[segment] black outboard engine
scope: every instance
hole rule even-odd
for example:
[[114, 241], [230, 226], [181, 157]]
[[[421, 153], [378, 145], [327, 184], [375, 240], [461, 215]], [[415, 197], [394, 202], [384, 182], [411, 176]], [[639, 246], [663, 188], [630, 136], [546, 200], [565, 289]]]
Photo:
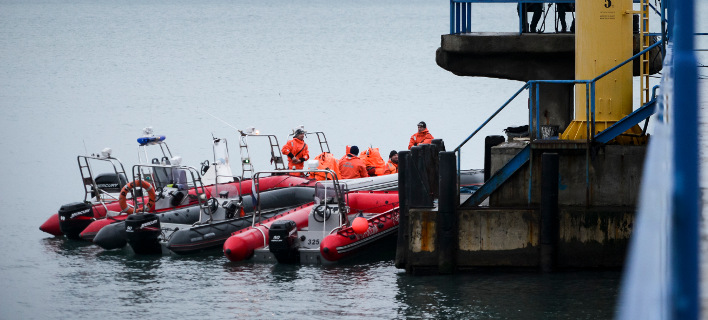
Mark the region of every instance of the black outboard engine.
[[75, 239], [80, 239], [79, 235], [90, 223], [94, 221], [94, 214], [92, 210], [92, 206], [90, 203], [82, 202], [74, 202], [61, 206], [58, 213], [60, 229], [68, 238]]
[[144, 214], [133, 214], [128, 216], [125, 221], [125, 226], [126, 236], [128, 243], [136, 254], [158, 254], [162, 252], [161, 246], [159, 242], [159, 238], [161, 234], [161, 230], [160, 221], [156, 215], [152, 213], [148, 213]]
[[[96, 186], [101, 190], [108, 193], [119, 193], [123, 187], [127, 184], [127, 180], [125, 175], [121, 174], [111, 173], [104, 173], [98, 175], [95, 179]], [[93, 197], [96, 197], [100, 194], [94, 191]]]
[[273, 253], [279, 263], [294, 263], [299, 261], [299, 254], [298, 250], [299, 244], [297, 230], [297, 226], [295, 222], [291, 220], [278, 220], [273, 222], [269, 230], [269, 249], [271, 253]]

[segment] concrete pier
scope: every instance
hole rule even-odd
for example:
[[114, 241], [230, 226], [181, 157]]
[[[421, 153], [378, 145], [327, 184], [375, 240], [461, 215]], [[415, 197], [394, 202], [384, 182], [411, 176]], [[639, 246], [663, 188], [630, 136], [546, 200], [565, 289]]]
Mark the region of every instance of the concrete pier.
[[[443, 181], [448, 181], [443, 167], [449, 160], [442, 153], [434, 164], [430, 152], [437, 152], [432, 147], [411, 152], [411, 159], [404, 163], [415, 163], [416, 167], [400, 165], [399, 172], [407, 178], [399, 186], [402, 193], [408, 187], [440, 191], [432, 197], [439, 201], [420, 200], [415, 190], [408, 190], [403, 199], [410, 199], [403, 203], [396, 266], [412, 274], [446, 273], [478, 269], [519, 268], [548, 271], [570, 268], [619, 268], [623, 265], [633, 225], [646, 148], [642, 145], [624, 145], [549, 139], [507, 141], [490, 149], [490, 176], [499, 170], [504, 171], [508, 162], [523, 150], [528, 150], [528, 158], [506, 176], [488, 196], [487, 206], [473, 206], [456, 197], [445, 196], [449, 191]], [[441, 46], [436, 53], [436, 62], [443, 68], [459, 76], [481, 76], [524, 81], [533, 80], [572, 80], [574, 76], [575, 35], [570, 34], [475, 33], [471, 34], [443, 35]], [[540, 87], [540, 120], [542, 124], [558, 126], [560, 133], [569, 125], [573, 115], [573, 86], [553, 84]], [[554, 211], [542, 216], [543, 198], [542, 159], [545, 153], [554, 153], [558, 158], [557, 177]], [[661, 69], [661, 58], [651, 65], [651, 73]], [[431, 172], [440, 172], [439, 180], [432, 177]], [[420, 181], [412, 181], [417, 177], [426, 177]], [[439, 181], [440, 185], [433, 185], [430, 181]]]
[[[586, 151], [585, 144], [579, 142], [561, 143], [556, 140], [540, 140], [532, 144], [531, 160], [507, 180], [490, 198], [489, 206], [475, 207], [462, 207], [456, 197], [451, 200], [439, 199], [438, 207], [410, 206], [404, 212], [406, 224], [402, 223], [399, 230], [406, 242], [398, 245], [405, 250], [406, 262], [397, 265], [412, 274], [449, 273], [451, 267], [454, 271], [470, 271], [482, 269], [545, 269], [560, 270], [570, 268], [619, 268], [623, 266], [635, 215], [635, 204], [641, 177], [645, 147], [609, 145], [595, 151], [590, 168], [585, 168]], [[553, 255], [553, 265], [544, 265], [543, 221], [541, 213], [542, 156], [551, 151], [559, 156], [558, 177], [558, 201], [557, 224], [553, 236], [556, 240]], [[507, 143], [493, 148], [492, 170], [496, 170], [518, 151], [519, 143]], [[456, 229], [442, 234], [440, 230], [447, 230], [442, 224], [454, 225]], [[452, 257], [445, 258], [445, 263], [441, 264], [445, 251], [451, 251]], [[455, 202], [453, 213], [447, 208], [450, 201]], [[447, 240], [451, 234], [456, 237], [452, 244]], [[404, 172], [411, 168], [399, 168]], [[441, 195], [444, 184], [440, 183]], [[452, 213], [454, 218], [445, 218]], [[586, 171], [591, 175], [586, 178]]]

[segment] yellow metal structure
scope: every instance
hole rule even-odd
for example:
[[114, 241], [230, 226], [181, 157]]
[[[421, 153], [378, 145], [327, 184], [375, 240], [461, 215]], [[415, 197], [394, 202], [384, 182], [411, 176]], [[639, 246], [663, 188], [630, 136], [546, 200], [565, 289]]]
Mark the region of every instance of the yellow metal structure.
[[[633, 55], [632, 16], [632, 0], [576, 0], [575, 78], [579, 80], [590, 80], [600, 75], [629, 58]], [[595, 134], [604, 130], [633, 111], [632, 100], [632, 64], [630, 63], [607, 75], [596, 83], [595, 92]], [[578, 83], [575, 88], [575, 118], [561, 135], [561, 139], [571, 140], [588, 139], [589, 126], [587, 110], [591, 107], [586, 103], [586, 86]], [[641, 133], [641, 129], [636, 126], [628, 132], [632, 135]], [[637, 138], [632, 138], [625, 143], [635, 143]]]
[[[648, 34], [649, 28], [649, 7], [648, 0], [641, 0], [640, 5], [640, 50], [646, 50], [649, 46], [650, 38]], [[641, 101], [641, 105], [646, 104], [649, 100], [649, 51], [640, 56], [640, 79]]]

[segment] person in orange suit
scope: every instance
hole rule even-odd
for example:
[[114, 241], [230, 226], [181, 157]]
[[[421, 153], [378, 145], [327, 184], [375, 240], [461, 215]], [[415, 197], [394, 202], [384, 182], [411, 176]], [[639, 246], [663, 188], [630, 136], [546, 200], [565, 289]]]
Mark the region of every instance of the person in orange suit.
[[430, 144], [434, 138], [428, 131], [427, 126], [425, 122], [422, 121], [417, 124], [418, 130], [419, 131], [411, 136], [408, 148], [410, 150], [414, 146], [421, 144]]
[[397, 165], [398, 167], [398, 153], [394, 150], [390, 152], [388, 161], [385, 168], [384, 175], [393, 174], [398, 172]]
[[366, 166], [367, 172], [369, 176], [379, 176], [384, 174], [385, 168], [385, 163], [381, 157], [379, 152], [379, 148], [371, 147], [365, 151], [361, 152], [359, 156]]
[[[316, 160], [320, 163], [316, 169], [329, 170], [333, 171], [336, 175], [338, 179], [341, 179], [341, 172], [340, 174], [338, 163], [336, 159], [332, 154], [327, 152], [324, 152], [314, 158]], [[327, 175], [322, 172], [316, 172], [312, 175], [314, 175], [315, 179], [320, 181], [327, 179], [331, 180], [334, 178], [330, 175]]]
[[347, 154], [339, 160], [339, 170], [341, 174], [341, 179], [352, 179], [357, 178], [368, 177], [368, 175], [365, 164], [363, 162], [360, 158], [356, 156], [359, 152], [358, 146], [351, 146]]
[[[294, 138], [286, 143], [281, 150], [283, 154], [288, 157], [288, 169], [303, 169], [305, 160], [306, 162], [309, 158], [309, 153], [307, 144], [304, 142], [304, 138], [305, 132], [301, 129], [297, 129], [294, 134]], [[298, 173], [291, 173], [291, 175], [298, 176], [302, 175]]]

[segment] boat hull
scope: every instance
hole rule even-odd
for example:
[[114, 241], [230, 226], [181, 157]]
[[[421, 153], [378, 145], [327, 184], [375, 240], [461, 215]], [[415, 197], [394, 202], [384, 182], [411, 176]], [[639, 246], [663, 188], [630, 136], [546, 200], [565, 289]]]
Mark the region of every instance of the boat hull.
[[[250, 227], [235, 233], [225, 242], [223, 247], [225, 256], [231, 261], [240, 261], [248, 259], [252, 257], [256, 249], [265, 248], [268, 244], [270, 226], [274, 221], [283, 220], [291, 220], [295, 222], [298, 231], [308, 226], [308, 219], [314, 205], [310, 206], [298, 209], [271, 221], [263, 226]], [[398, 207], [398, 193], [395, 191], [360, 191], [347, 194], [347, 205], [350, 209], [350, 214], [369, 213], [379, 214], [393, 209]]]
[[348, 227], [341, 230], [334, 234], [329, 235], [324, 238], [320, 246], [320, 252], [323, 258], [329, 261], [336, 261], [361, 251], [367, 247], [388, 236], [396, 234], [398, 230], [400, 211], [398, 207], [388, 211], [374, 216], [367, 219], [368, 223], [368, 229], [363, 233], [359, 234], [354, 231], [352, 227]]
[[[103, 204], [99, 203], [92, 203], [91, 208], [93, 218], [89, 217], [79, 216], [72, 219], [67, 219], [61, 220], [59, 213], [51, 215], [40, 227], [40, 230], [55, 236], [67, 235], [69, 238], [91, 240], [99, 230], [92, 231], [82, 238], [81, 234], [93, 221], [97, 221], [105, 218], [108, 211], [113, 212], [120, 212], [121, 208], [117, 200]], [[271, 176], [260, 178], [258, 183], [259, 191], [296, 186], [312, 186], [314, 181], [299, 177], [289, 176]], [[220, 192], [228, 191], [231, 196], [238, 194], [244, 195], [252, 193], [252, 180], [247, 180], [242, 182], [240, 186], [238, 182], [206, 186], [206, 192], [209, 197], [218, 197]], [[150, 211], [157, 212], [173, 209], [169, 207]], [[194, 204], [194, 200], [186, 205], [187, 206]], [[62, 230], [67, 230], [69, 234], [62, 232]], [[188, 193], [194, 194], [194, 189]], [[129, 204], [133, 204], [132, 200], [129, 200]], [[107, 224], [99, 224], [101, 227]], [[75, 204], [71, 203], [64, 206]]]

